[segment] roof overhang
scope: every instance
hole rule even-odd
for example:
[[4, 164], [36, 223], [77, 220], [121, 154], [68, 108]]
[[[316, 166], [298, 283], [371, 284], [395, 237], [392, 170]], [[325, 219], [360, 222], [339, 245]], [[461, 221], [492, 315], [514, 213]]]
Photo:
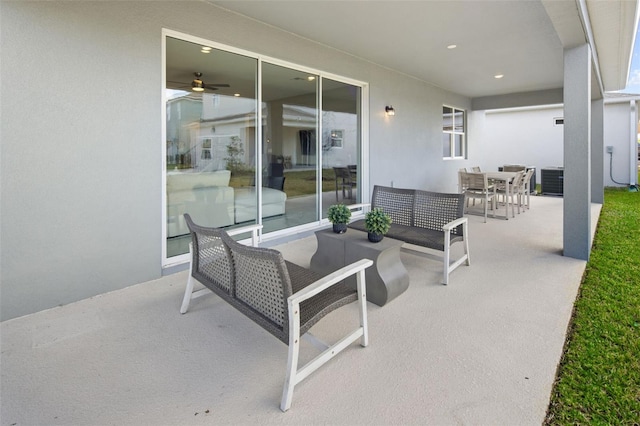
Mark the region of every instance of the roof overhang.
[[[592, 92], [601, 97], [604, 92], [624, 89], [628, 78], [638, 19], [638, 0], [602, 0], [460, 1], [373, 1], [339, 2], [316, 0], [297, 2], [274, 0], [219, 1], [209, 0], [210, 4], [264, 23], [305, 39], [402, 73], [472, 99], [486, 99], [493, 96], [505, 96], [540, 91], [563, 90], [563, 50], [587, 43], [592, 47], [594, 82]], [[502, 73], [506, 77], [497, 81], [493, 75]], [[455, 50], [446, 49], [449, 44], [458, 44]]]

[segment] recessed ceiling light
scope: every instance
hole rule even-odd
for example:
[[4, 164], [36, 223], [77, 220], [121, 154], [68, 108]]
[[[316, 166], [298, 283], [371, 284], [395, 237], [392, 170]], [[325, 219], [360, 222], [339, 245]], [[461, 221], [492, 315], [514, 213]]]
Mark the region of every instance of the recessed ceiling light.
[[201, 52], [201, 53], [205, 53], [208, 54], [212, 52], [210, 50], [206, 50], [202, 49]]
[[238, 93], [235, 93], [234, 95], [235, 97], [239, 97], [242, 96]]
[[448, 49], [454, 49], [458, 46], [455, 44], [450, 44], [452, 45], [448, 45], [447, 48]]
[[307, 79], [309, 81], [313, 81], [315, 80], [315, 76], [308, 76]]
[[202, 46], [202, 50], [209, 50], [209, 51], [213, 48], [206, 46]]
[[502, 74], [498, 74], [493, 77], [496, 79], [500, 79], [504, 77], [504, 75]]

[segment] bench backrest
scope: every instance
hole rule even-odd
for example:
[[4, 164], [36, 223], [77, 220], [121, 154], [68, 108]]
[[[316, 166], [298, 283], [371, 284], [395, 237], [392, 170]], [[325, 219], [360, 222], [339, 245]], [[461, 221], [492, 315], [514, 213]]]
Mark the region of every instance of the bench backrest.
[[287, 344], [289, 327], [288, 322], [287, 300], [292, 294], [292, 285], [284, 259], [281, 253], [272, 249], [248, 246], [238, 243], [224, 232], [222, 239], [231, 252], [235, 272], [234, 276], [235, 281], [232, 285], [234, 298], [238, 303], [237, 307], [252, 319]]
[[[442, 193], [419, 190], [416, 189], [414, 209], [414, 226], [435, 230], [442, 230], [443, 225], [464, 216], [464, 211], [465, 195], [454, 193]], [[463, 236], [463, 226], [460, 225], [452, 229], [452, 234], [460, 236]]]
[[210, 289], [223, 297], [232, 297], [233, 268], [231, 254], [227, 247], [222, 240], [222, 235], [226, 234], [222, 229], [203, 227], [194, 223], [189, 215], [185, 213], [184, 218], [192, 236], [192, 275], [199, 281], [205, 285]]
[[408, 226], [413, 226], [414, 222], [413, 214], [414, 212], [414, 198], [415, 190], [411, 189], [394, 188], [375, 185], [373, 190], [371, 208], [382, 208], [391, 218], [393, 224]]
[[[408, 226], [419, 227], [438, 231], [442, 231], [442, 225], [464, 216], [464, 194], [448, 193], [442, 193], [411, 189], [394, 188], [376, 185], [373, 190], [372, 201], [372, 208], [381, 208], [392, 217], [392, 223]], [[453, 234], [462, 236], [464, 232], [461, 225], [452, 230]]]
[[185, 220], [191, 232], [192, 238], [192, 276], [211, 290], [285, 343], [288, 343], [288, 328], [287, 298], [292, 294], [292, 285], [286, 265], [281, 253], [271, 249], [248, 246], [238, 243], [222, 229], [202, 227], [194, 223], [188, 214], [185, 214]]

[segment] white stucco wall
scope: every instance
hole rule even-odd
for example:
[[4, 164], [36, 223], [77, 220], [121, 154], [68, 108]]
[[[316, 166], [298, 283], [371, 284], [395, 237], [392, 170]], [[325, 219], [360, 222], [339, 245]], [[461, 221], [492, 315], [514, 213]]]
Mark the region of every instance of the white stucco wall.
[[[474, 139], [470, 141], [469, 156], [471, 165], [478, 165], [487, 170], [495, 170], [504, 164], [526, 164], [537, 167], [537, 184], [541, 181], [540, 169], [549, 166], [564, 166], [563, 126], [554, 126], [554, 118], [563, 118], [564, 114], [562, 106], [542, 107], [487, 111], [473, 111], [472, 118]], [[635, 162], [633, 155], [634, 146], [629, 144], [636, 136], [635, 129], [632, 125], [630, 99], [604, 103], [604, 186], [626, 186], [634, 178]], [[618, 184], [611, 180], [610, 169], [611, 156], [606, 151], [606, 146], [613, 146], [613, 178], [622, 185]]]
[[[637, 124], [632, 127], [632, 112], [636, 117], [636, 113], [632, 111], [631, 100], [617, 102], [605, 103], [604, 114], [604, 186], [625, 186], [631, 183], [637, 183], [637, 168], [633, 166], [638, 159], [633, 154], [633, 141], [637, 141]], [[607, 146], [612, 146], [614, 151], [610, 154], [606, 153]], [[632, 175], [635, 171], [636, 175]]]
[[[456, 191], [456, 172], [463, 162], [441, 160], [441, 109], [443, 104], [469, 109], [470, 100], [342, 53], [230, 13], [203, 2], [44, 2], [4, 1], [0, 3], [1, 68], [0, 131], [1, 238], [0, 271], [1, 292], [0, 319], [8, 319], [152, 279], [161, 276], [162, 218], [162, 160], [165, 144], [160, 133], [166, 110], [162, 104], [162, 28], [169, 29], [369, 83], [369, 135], [370, 183], [448, 191]], [[385, 117], [384, 106], [391, 104], [396, 110], [396, 117]]]
[[554, 118], [563, 118], [563, 107], [554, 106], [545, 108], [485, 111], [475, 111], [473, 115], [475, 127], [474, 132], [476, 139], [471, 142], [469, 150], [473, 165], [478, 165], [484, 170], [495, 170], [506, 164], [523, 164], [536, 167], [537, 183], [540, 183], [540, 169], [550, 166], [563, 166], [563, 125], [554, 125]]

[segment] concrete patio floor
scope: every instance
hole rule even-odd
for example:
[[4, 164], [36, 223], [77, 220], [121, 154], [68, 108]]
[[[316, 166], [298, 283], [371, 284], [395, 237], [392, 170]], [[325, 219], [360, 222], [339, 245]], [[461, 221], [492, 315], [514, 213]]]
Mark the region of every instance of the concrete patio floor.
[[[532, 209], [507, 221], [470, 215], [471, 266], [462, 266], [452, 273], [449, 287], [439, 284], [441, 263], [430, 256], [403, 250], [401, 257], [412, 279], [408, 290], [383, 308], [369, 303], [370, 345], [365, 349], [355, 343], [296, 387], [291, 410], [283, 414], [279, 409], [288, 347], [212, 294], [196, 300], [186, 315], [178, 313], [188, 273], [183, 272], [71, 304], [1, 323], [1, 403], [0, 420], [2, 425], [34, 425], [321, 424], [540, 425], [544, 418], [573, 305], [586, 262], [562, 256], [562, 198], [532, 197]], [[356, 323], [356, 307], [355, 303], [330, 314], [311, 330], [324, 341], [331, 341]], [[276, 246], [289, 259], [306, 267], [315, 249], [314, 236]], [[303, 359], [310, 359], [317, 352], [310, 346], [303, 346]], [[593, 230], [602, 206], [592, 206]]]

